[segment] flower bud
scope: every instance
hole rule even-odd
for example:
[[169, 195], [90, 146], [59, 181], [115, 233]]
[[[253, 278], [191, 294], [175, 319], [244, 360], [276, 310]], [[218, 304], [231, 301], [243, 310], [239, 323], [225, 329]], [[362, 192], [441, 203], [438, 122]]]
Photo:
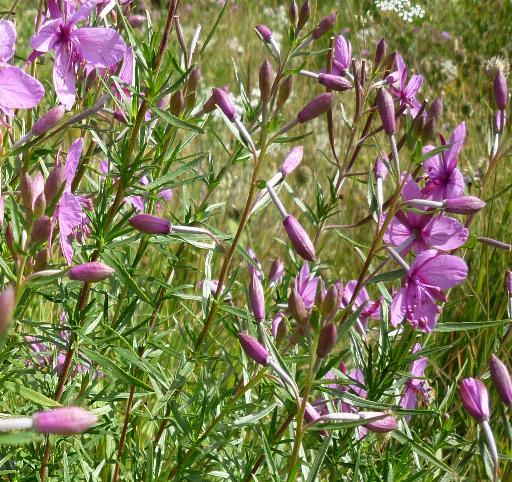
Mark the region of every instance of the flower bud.
[[389, 136], [394, 135], [396, 131], [395, 116], [395, 110], [394, 106], [393, 99], [389, 93], [386, 89], [381, 88], [377, 95], [377, 105], [381, 120], [385, 133]]
[[284, 160], [279, 169], [284, 178], [290, 174], [299, 166], [302, 161], [304, 152], [303, 146], [296, 146], [286, 155]]
[[485, 207], [486, 203], [478, 198], [473, 196], [464, 196], [455, 198], [445, 199], [443, 203], [445, 211], [455, 214], [473, 214], [479, 211], [484, 207]]
[[51, 230], [51, 219], [47, 216], [42, 216], [36, 220], [33, 225], [31, 235], [31, 239], [36, 243], [47, 241], [49, 238]]
[[[384, 433], [392, 431], [396, 429], [398, 425], [397, 419], [393, 416], [388, 416], [363, 425], [368, 429], [372, 431], [380, 433]], [[358, 414], [364, 418], [373, 418], [383, 414], [379, 412], [361, 412]]]
[[12, 285], [8, 285], [0, 294], [0, 337], [7, 331], [9, 325], [12, 320], [14, 313], [16, 305], [16, 301], [15, 290]]
[[476, 237], [477, 241], [483, 244], [484, 244], [500, 249], [508, 251], [512, 251], [512, 245], [495, 239], [484, 237]]
[[157, 234], [166, 235], [170, 233], [171, 229], [171, 223], [166, 219], [158, 217], [153, 215], [147, 214], [138, 214], [129, 219], [129, 223], [133, 227], [140, 232], [148, 234]]
[[428, 118], [428, 115], [424, 126], [423, 127], [421, 133], [421, 138], [424, 143], [425, 143], [434, 139], [435, 138], [436, 128], [436, 119], [432, 117], [433, 118]]
[[186, 82], [185, 83], [185, 90], [187, 94], [188, 95], [196, 92], [199, 84], [199, 81], [201, 77], [201, 71], [199, 66], [195, 66], [192, 70], [187, 78]]
[[269, 271], [268, 278], [271, 283], [277, 283], [281, 280], [284, 270], [284, 263], [282, 259], [280, 258], [276, 258], [278, 259], [275, 259], [271, 266]]
[[34, 208], [34, 217], [38, 217], [42, 216], [45, 212], [46, 208], [46, 199], [43, 191], [37, 198], [35, 201]]
[[375, 53], [375, 57], [374, 61], [375, 65], [379, 65], [384, 58], [386, 54], [387, 48], [387, 44], [384, 38], [381, 38], [377, 44]]
[[278, 311], [272, 320], [271, 325], [271, 333], [273, 337], [277, 337], [278, 331], [279, 331], [279, 327], [284, 321], [284, 315], [282, 311]]
[[62, 118], [65, 112], [65, 107], [60, 104], [59, 105], [51, 109], [39, 119], [35, 123], [32, 128], [32, 133], [38, 136], [44, 134], [57, 125]]
[[60, 191], [65, 181], [64, 172], [63, 166], [60, 163], [55, 165], [53, 169], [50, 173], [46, 181], [44, 189], [44, 193], [46, 198], [46, 204], [51, 205], [55, 197]]
[[493, 90], [496, 103], [498, 110], [504, 110], [508, 102], [508, 95], [507, 82], [505, 77], [502, 71], [498, 70], [494, 78], [493, 85]]
[[293, 86], [294, 80], [292, 76], [287, 76], [282, 82], [279, 88], [278, 93], [276, 104], [276, 110], [280, 110], [286, 102], [290, 96]]
[[10, 222], [7, 226], [5, 234], [5, 241], [8, 248], [12, 256], [16, 258], [15, 242], [14, 237], [12, 225]]
[[32, 179], [28, 173], [24, 173], [21, 179], [21, 186], [20, 186], [22, 205], [27, 210], [31, 210], [33, 205], [34, 197], [34, 183]]
[[424, 111], [420, 114], [416, 115], [417, 116], [413, 119], [412, 126], [412, 134], [414, 139], [416, 140], [420, 138], [425, 128], [427, 121], [427, 115]]
[[461, 399], [464, 407], [470, 415], [479, 421], [488, 420], [490, 413], [488, 394], [486, 387], [479, 379], [471, 378], [464, 378], [461, 384], [460, 391]]
[[336, 22], [337, 16], [337, 12], [334, 12], [329, 15], [323, 18], [319, 23], [317, 27], [313, 30], [312, 35], [313, 39], [318, 39], [333, 28]]
[[311, 11], [310, 1], [309, 0], [305, 0], [301, 7], [297, 24], [297, 32], [299, 32], [305, 25], [309, 19]]
[[296, 252], [304, 259], [308, 261], [314, 261], [316, 257], [315, 249], [308, 235], [296, 218], [292, 215], [287, 215], [283, 221], [283, 225]]
[[505, 280], [505, 284], [508, 296], [512, 297], [512, 271], [508, 269], [506, 271]]
[[337, 340], [337, 331], [336, 326], [333, 322], [328, 322], [322, 329], [320, 333], [317, 347], [316, 352], [317, 357], [322, 359], [326, 357], [331, 351], [335, 345]]
[[494, 132], [497, 133], [501, 133], [503, 130], [505, 126], [506, 119], [505, 112], [504, 110], [499, 110], [495, 113], [493, 126], [494, 128]]
[[224, 90], [220, 88], [212, 88], [212, 96], [215, 103], [218, 107], [231, 122], [234, 122], [236, 117], [236, 109], [234, 104], [230, 98], [228, 93]]
[[269, 101], [270, 97], [273, 80], [273, 72], [271, 63], [266, 58], [260, 67], [259, 74], [259, 83], [260, 95], [262, 103], [266, 103]]
[[329, 109], [331, 108], [333, 101], [333, 97], [332, 93], [328, 92], [317, 96], [313, 99], [301, 110], [297, 116], [297, 120], [301, 123], [305, 123], [321, 115]]
[[441, 96], [438, 96], [432, 103], [429, 107], [427, 111], [427, 115], [429, 119], [433, 119], [438, 120], [440, 117], [442, 113], [443, 109], [443, 101]]
[[288, 301], [288, 310], [292, 316], [299, 324], [303, 325], [307, 323], [309, 319], [309, 313], [306, 307], [302, 298], [299, 294], [295, 288], [293, 288], [289, 296]]
[[290, 22], [294, 28], [295, 27], [297, 26], [298, 16], [298, 6], [296, 2], [296, 0], [291, 0], [288, 13]]
[[239, 341], [244, 351], [248, 357], [252, 359], [257, 363], [263, 366], [267, 366], [270, 361], [270, 356], [269, 354], [262, 344], [259, 343], [255, 338], [248, 334], [243, 333], [239, 333]]
[[68, 273], [68, 277], [73, 280], [85, 282], [98, 282], [104, 280], [115, 272], [111, 267], [101, 262], [94, 261], [92, 262], [88, 262], [74, 267], [70, 269]]
[[185, 107], [185, 101], [183, 93], [180, 89], [171, 96], [169, 108], [171, 113], [175, 116], [180, 116], [183, 111]]
[[5, 202], [3, 196], [0, 195], [0, 230], [2, 229], [4, 221], [5, 209]]
[[341, 304], [343, 296], [343, 283], [339, 280], [330, 287], [326, 294], [322, 304], [322, 315], [327, 319], [335, 315], [339, 308]]
[[36, 413], [33, 417], [33, 426], [35, 431], [39, 433], [47, 433], [63, 435], [69, 435], [81, 433], [87, 430], [96, 423], [97, 417], [89, 411], [79, 407], [60, 407], [53, 409]]
[[508, 369], [506, 366], [496, 355], [492, 354], [489, 365], [491, 377], [494, 386], [498, 392], [504, 404], [508, 406], [512, 406], [512, 380]]
[[350, 89], [353, 87], [351, 83], [347, 78], [340, 76], [331, 74], [321, 73], [318, 77], [319, 83], [323, 85], [329, 89], [336, 91], [345, 91]]
[[263, 287], [259, 278], [256, 272], [253, 272], [250, 283], [249, 288], [249, 298], [251, 309], [256, 320], [256, 322], [261, 322], [265, 320], [265, 305], [264, 292]]
[[257, 33], [264, 42], [268, 43], [270, 42], [273, 35], [271, 30], [266, 26], [262, 24], [255, 25], [255, 29]]
[[[375, 162], [374, 169], [375, 176], [384, 180], [386, 179], [388, 172], [388, 170], [382, 156], [378, 156]], [[385, 154], [383, 155], [387, 158]]]
[[142, 26], [146, 19], [146, 17], [142, 15], [130, 15], [127, 20], [128, 20], [129, 25], [133, 28], [137, 28], [141, 26]]
[[39, 251], [36, 256], [34, 264], [33, 271], [36, 272], [43, 270], [46, 266], [48, 261], [49, 256], [48, 249], [47, 250], [46, 248]]

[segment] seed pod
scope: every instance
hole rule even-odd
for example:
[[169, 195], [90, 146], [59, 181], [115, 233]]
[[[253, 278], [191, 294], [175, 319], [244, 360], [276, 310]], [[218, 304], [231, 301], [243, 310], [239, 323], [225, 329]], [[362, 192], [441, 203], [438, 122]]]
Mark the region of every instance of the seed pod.
[[294, 80], [292, 76], [287, 76], [282, 82], [279, 88], [278, 93], [276, 104], [276, 110], [279, 111], [286, 102], [290, 96], [292, 91]]
[[507, 406], [512, 406], [512, 380], [508, 368], [496, 355], [492, 354], [489, 365], [491, 377], [494, 386], [498, 392], [503, 402]]
[[34, 430], [39, 433], [48, 433], [64, 435], [70, 435], [84, 432], [97, 422], [97, 417], [89, 411], [79, 407], [60, 407], [50, 410], [36, 413], [33, 417], [33, 422]]
[[255, 338], [250, 335], [243, 333], [239, 333], [239, 341], [246, 355], [252, 359], [257, 363], [263, 366], [267, 366], [270, 361], [270, 356], [266, 349]]
[[293, 215], [288, 215], [283, 219], [283, 224], [292, 245], [297, 253], [304, 259], [308, 261], [314, 261], [316, 257], [314, 246], [305, 230], [304, 229]]
[[32, 129], [32, 133], [38, 136], [44, 134], [57, 125], [62, 118], [65, 112], [65, 108], [63, 105], [59, 105], [49, 110], [46, 114], [45, 114], [33, 125]]
[[332, 107], [333, 99], [332, 93], [328, 92], [317, 96], [313, 99], [301, 110], [297, 116], [297, 120], [301, 123], [305, 123], [321, 115], [325, 112]]
[[305, 306], [304, 302], [302, 298], [297, 291], [293, 288], [289, 296], [288, 303], [288, 309], [293, 318], [300, 324], [303, 325], [307, 323], [309, 319], [309, 315], [308, 311]]
[[330, 353], [332, 349], [335, 345], [337, 340], [337, 331], [336, 326], [333, 322], [328, 322], [322, 329], [320, 333], [317, 347], [316, 351], [317, 357], [323, 359]]
[[85, 282], [98, 282], [104, 280], [116, 271], [102, 262], [93, 261], [95, 262], [89, 262], [73, 267], [68, 273], [68, 277], [73, 280]]
[[385, 89], [381, 88], [377, 95], [377, 105], [381, 120], [385, 133], [389, 136], [394, 135], [396, 131], [395, 112], [393, 100], [389, 92]]
[[138, 214], [130, 218], [128, 222], [136, 229], [140, 232], [148, 234], [157, 234], [166, 235], [170, 233], [171, 229], [171, 224], [168, 220], [153, 215], [147, 214]]
[[260, 95], [262, 103], [266, 103], [269, 101], [270, 97], [273, 80], [273, 72], [271, 63], [266, 58], [260, 67], [259, 74], [259, 83]]
[[34, 183], [32, 179], [28, 173], [24, 173], [21, 179], [21, 185], [20, 187], [22, 204], [25, 209], [31, 211], [34, 199]]
[[34, 222], [31, 234], [31, 238], [35, 243], [44, 242], [48, 240], [51, 232], [51, 219], [47, 216], [41, 216]]
[[317, 27], [313, 30], [312, 35], [313, 39], [317, 39], [324, 35], [333, 28], [336, 22], [337, 16], [337, 12], [334, 12], [329, 15], [323, 18], [319, 23]]

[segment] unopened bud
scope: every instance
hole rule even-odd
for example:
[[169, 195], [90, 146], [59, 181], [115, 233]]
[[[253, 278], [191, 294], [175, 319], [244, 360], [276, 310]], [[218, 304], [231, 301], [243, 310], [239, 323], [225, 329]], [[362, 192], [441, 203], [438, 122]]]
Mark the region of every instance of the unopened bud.
[[493, 90], [496, 103], [498, 110], [504, 110], [508, 102], [508, 95], [507, 82], [505, 77], [502, 71], [498, 70], [494, 78], [493, 85]]
[[303, 158], [304, 150], [303, 146], [296, 146], [286, 155], [284, 160], [279, 169], [284, 178], [285, 177], [292, 173], [301, 163]]
[[322, 306], [322, 315], [327, 319], [328, 319], [335, 315], [339, 308], [341, 304], [343, 296], [343, 285], [341, 281], [338, 281], [331, 286], [327, 292], [323, 301]]
[[443, 101], [441, 96], [438, 96], [432, 103], [429, 107], [427, 111], [428, 118], [438, 120], [440, 117], [442, 113], [443, 109]]
[[34, 208], [34, 217], [38, 217], [42, 216], [45, 212], [46, 208], [46, 198], [44, 192], [39, 195], [35, 201]]
[[21, 179], [21, 186], [20, 186], [22, 205], [27, 210], [31, 210], [33, 205], [34, 197], [34, 184], [32, 179], [28, 173], [24, 173]]
[[47, 433], [63, 435], [69, 435], [81, 433], [89, 429], [97, 421], [97, 417], [93, 414], [82, 408], [78, 407], [61, 407], [37, 413], [33, 416], [33, 424], [35, 432], [43, 433]]
[[334, 12], [329, 15], [323, 18], [319, 23], [317, 27], [313, 30], [312, 35], [313, 39], [318, 39], [329, 31], [333, 28], [336, 22], [337, 16], [337, 12]]
[[51, 205], [54, 200], [55, 196], [59, 193], [63, 186], [65, 181], [64, 173], [64, 169], [61, 164], [57, 164], [50, 173], [45, 183], [44, 192], [46, 199], [47, 204]]
[[512, 406], [512, 380], [508, 368], [496, 355], [492, 354], [489, 365], [491, 377], [494, 386], [498, 392], [503, 402], [507, 406]]
[[269, 101], [270, 97], [273, 80], [273, 72], [271, 63], [266, 58], [260, 67], [259, 74], [259, 83], [260, 95], [262, 103], [266, 103]]
[[[368, 429], [375, 432], [380, 433], [384, 433], [392, 431], [396, 429], [398, 425], [397, 419], [393, 416], [388, 416], [363, 425]], [[360, 412], [360, 416], [364, 418], [374, 418], [383, 414], [379, 412]]]
[[62, 118], [65, 112], [65, 108], [63, 105], [59, 105], [49, 110], [46, 114], [45, 114], [33, 125], [32, 129], [33, 135], [41, 135], [47, 132], [58, 124], [58, 123]]
[[421, 133], [421, 138], [424, 143], [425, 143], [434, 139], [436, 131], [436, 119], [432, 117], [433, 118], [428, 118], [428, 116], [427, 115], [427, 119]]
[[128, 22], [131, 27], [136, 28], [142, 26], [146, 19], [146, 17], [142, 15], [131, 15], [129, 16], [128, 17]]
[[305, 123], [321, 115], [325, 112], [332, 107], [333, 99], [332, 93], [328, 92], [317, 96], [313, 99], [301, 110], [297, 116], [297, 120], [301, 123]]
[[278, 93], [276, 104], [276, 110], [280, 110], [289, 98], [291, 94], [293, 86], [294, 80], [292, 76], [287, 76], [282, 82], [279, 88]]
[[88, 262], [74, 267], [70, 269], [68, 273], [68, 277], [73, 280], [91, 283], [92, 282], [98, 282], [104, 280], [115, 272], [111, 267], [101, 262], [93, 261], [95, 262]]
[[375, 54], [375, 59], [374, 61], [375, 65], [379, 65], [385, 57], [387, 49], [387, 44], [384, 38], [382, 38], [377, 44]]
[[180, 116], [183, 111], [185, 107], [185, 101], [183, 93], [180, 89], [171, 96], [169, 108], [170, 108], [170, 112], [175, 116]]
[[16, 305], [16, 301], [15, 290], [12, 285], [8, 285], [0, 294], [0, 336], [2, 336], [7, 330], [12, 320], [14, 313]]
[[337, 340], [337, 331], [336, 326], [333, 322], [328, 322], [322, 329], [320, 333], [317, 347], [316, 352], [318, 358], [325, 358], [331, 351], [335, 345]]
[[283, 221], [283, 225], [296, 252], [304, 259], [308, 261], [314, 261], [316, 257], [314, 246], [305, 230], [304, 229], [293, 215], [287, 215]]
[[42, 216], [35, 220], [32, 228], [31, 237], [32, 241], [36, 243], [43, 242], [48, 240], [51, 232], [51, 219], [47, 216]]
[[270, 42], [273, 35], [271, 30], [266, 26], [262, 24], [255, 25], [255, 29], [257, 33], [264, 42], [268, 43]]
[[268, 352], [262, 344], [258, 342], [255, 338], [250, 335], [243, 333], [239, 333], [239, 341], [244, 351], [248, 357], [252, 359], [257, 363], [263, 366], [267, 366], [270, 361], [270, 356]]
[[275, 259], [270, 268], [268, 278], [271, 283], [278, 283], [281, 279], [283, 275], [284, 269], [284, 263], [282, 259], [280, 258], [276, 258], [278, 259]]
[[289, 296], [288, 301], [288, 309], [293, 318], [300, 324], [302, 325], [306, 324], [309, 319], [309, 314], [307, 309], [302, 298], [297, 291], [293, 288]]
[[473, 214], [479, 211], [484, 207], [485, 207], [486, 203], [478, 198], [473, 196], [463, 196], [465, 197], [450, 198], [443, 201], [444, 208], [447, 212], [455, 214], [461, 214], [466, 215]]
[[383, 156], [378, 156], [375, 162], [374, 169], [375, 176], [384, 180], [386, 179], [388, 173], [388, 169], [385, 162], [383, 161], [385, 160], [389, 162], [386, 154], [383, 154]]
[[138, 214], [129, 219], [129, 223], [137, 230], [142, 233], [151, 234], [157, 234], [166, 235], [170, 233], [171, 229], [171, 223], [166, 219], [158, 217], [153, 215], [147, 214]]
[[231, 122], [234, 122], [236, 118], [236, 108], [233, 102], [230, 98], [228, 93], [224, 90], [220, 88], [212, 88], [212, 96], [215, 103], [218, 107]]
[[291, 0], [288, 13], [290, 22], [294, 28], [297, 26], [298, 18], [298, 6], [296, 0]]
[[329, 89], [336, 91], [345, 91], [350, 89], [353, 87], [350, 81], [345, 77], [340, 76], [331, 74], [321, 73], [318, 77], [319, 83], [323, 85]]
[[394, 135], [396, 131], [395, 115], [395, 111], [393, 99], [389, 93], [386, 89], [381, 88], [377, 95], [377, 105], [381, 120], [385, 133], [389, 136]]
[[49, 254], [48, 249], [47, 250], [46, 248], [39, 251], [36, 256], [33, 268], [33, 271], [36, 272], [43, 270], [46, 266], [49, 258]]
[[305, 0], [301, 7], [297, 24], [297, 32], [299, 32], [305, 25], [309, 19], [311, 11], [310, 1], [309, 0]]
[[265, 320], [265, 305], [264, 292], [263, 287], [259, 278], [255, 270], [251, 277], [249, 288], [249, 298], [251, 309], [255, 318], [256, 322], [261, 322]]

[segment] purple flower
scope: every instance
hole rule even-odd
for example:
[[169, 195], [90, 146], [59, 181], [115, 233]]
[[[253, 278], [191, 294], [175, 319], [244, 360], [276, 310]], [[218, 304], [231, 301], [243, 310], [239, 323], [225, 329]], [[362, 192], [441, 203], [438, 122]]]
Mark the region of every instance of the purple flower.
[[[427, 182], [422, 192], [431, 199], [435, 200], [439, 200], [462, 196], [464, 191], [464, 181], [463, 176], [457, 167], [457, 159], [466, 135], [466, 126], [464, 121], [453, 131], [448, 143], [450, 147], [445, 151], [438, 155], [431, 157], [424, 162], [423, 167], [428, 176]], [[432, 146], [426, 146], [423, 150], [427, 152], [435, 148]], [[445, 143], [443, 138], [443, 145]]]
[[[368, 317], [379, 321], [380, 317], [380, 300], [375, 301], [371, 301], [366, 288], [362, 287], [358, 293], [352, 306], [352, 311], [357, 311], [360, 306], [364, 305], [359, 318], [364, 328], [366, 329], [368, 320]], [[346, 285], [343, 292], [343, 296], [341, 306], [343, 308], [347, 306], [352, 298], [357, 282], [356, 280], [351, 280]]]
[[332, 66], [332, 74], [339, 75], [339, 76], [344, 75], [345, 70], [349, 68], [352, 58], [352, 47], [349, 41], [348, 42], [342, 34], [336, 37], [334, 46], [334, 50]]
[[310, 274], [309, 263], [305, 261], [299, 273], [294, 282], [295, 289], [298, 294], [302, 300], [306, 309], [310, 309], [313, 305], [315, 300], [318, 284], [320, 278], [316, 276]]
[[427, 250], [416, 257], [403, 281], [402, 286], [394, 296], [391, 308], [391, 322], [394, 327], [400, 324], [405, 317], [412, 326], [422, 331], [429, 332], [434, 329], [441, 308], [437, 306], [437, 301], [446, 301], [446, 297], [443, 291], [451, 288], [461, 283], [466, 278], [468, 269], [464, 260], [456, 256], [439, 254], [434, 250]]
[[16, 30], [13, 22], [6, 20], [0, 20], [0, 112], [10, 117], [14, 116], [13, 109], [24, 109], [31, 108], [37, 105], [44, 95], [44, 88], [40, 82], [26, 73], [22, 69], [10, 65], [9, 62], [14, 55], [16, 38]]
[[[467, 241], [468, 231], [458, 220], [442, 215], [429, 214], [425, 209], [425, 214], [420, 214], [412, 211], [398, 211], [389, 225], [384, 237], [385, 242], [395, 247], [412, 239], [415, 240], [400, 253], [405, 255], [412, 248], [417, 253], [431, 249], [449, 251], [460, 247]], [[404, 186], [401, 198], [405, 201], [422, 198], [422, 192], [410, 176]]]
[[77, 23], [87, 19], [91, 11], [97, 4], [96, 0], [88, 0], [69, 16], [60, 12], [54, 2], [50, 11], [52, 19], [43, 24], [39, 31], [31, 39], [31, 45], [38, 55], [53, 50], [55, 51], [53, 74], [53, 80], [57, 96], [62, 104], [69, 110], [75, 102], [75, 78], [79, 68], [85, 61], [90, 67], [106, 69], [114, 65], [122, 59], [126, 46], [119, 33], [110, 28], [98, 28], [76, 27]]
[[[431, 390], [427, 382], [420, 378], [424, 376], [424, 372], [428, 363], [428, 357], [421, 357], [411, 362], [410, 369], [411, 378], [406, 383], [404, 392], [399, 404], [405, 409], [415, 409], [417, 406], [417, 402], [418, 394], [422, 396], [425, 403], [427, 403], [430, 396]], [[416, 343], [412, 351], [413, 354], [418, 352], [421, 348], [420, 344]], [[410, 420], [409, 416], [405, 419]]]
[[412, 116], [415, 117], [421, 105], [416, 99], [416, 95], [423, 83], [423, 76], [416, 74], [412, 75], [407, 83], [407, 68], [400, 54], [396, 54], [396, 62], [398, 70], [397, 73], [398, 80], [391, 85], [390, 89], [393, 95], [399, 99], [401, 107], [407, 107]]
[[484, 384], [479, 379], [471, 378], [466, 378], [462, 380], [460, 388], [461, 399], [464, 407], [472, 417], [476, 418], [480, 422], [489, 419], [490, 411], [488, 393]]

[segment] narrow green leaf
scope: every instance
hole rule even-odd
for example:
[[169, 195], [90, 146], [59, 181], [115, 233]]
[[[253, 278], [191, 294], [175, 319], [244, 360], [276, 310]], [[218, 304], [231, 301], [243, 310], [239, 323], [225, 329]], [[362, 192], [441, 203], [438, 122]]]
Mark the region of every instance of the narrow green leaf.
[[205, 131], [200, 127], [193, 123], [188, 122], [173, 115], [170, 112], [164, 111], [156, 107], [151, 107], [151, 110], [166, 122], [171, 125], [184, 129], [193, 131], [201, 134]]
[[511, 319], [503, 319], [505, 320], [500, 320], [477, 322], [471, 322], [449, 323], [438, 323], [434, 329], [434, 331], [439, 332], [445, 332], [466, 331], [484, 329], [496, 327], [504, 325], [510, 323]]
[[9, 381], [4, 381], [1, 385], [9, 391], [24, 398], [44, 407], [59, 407], [62, 405], [56, 401], [45, 396], [44, 395], [29, 388], [24, 387], [18, 383], [16, 383]]

